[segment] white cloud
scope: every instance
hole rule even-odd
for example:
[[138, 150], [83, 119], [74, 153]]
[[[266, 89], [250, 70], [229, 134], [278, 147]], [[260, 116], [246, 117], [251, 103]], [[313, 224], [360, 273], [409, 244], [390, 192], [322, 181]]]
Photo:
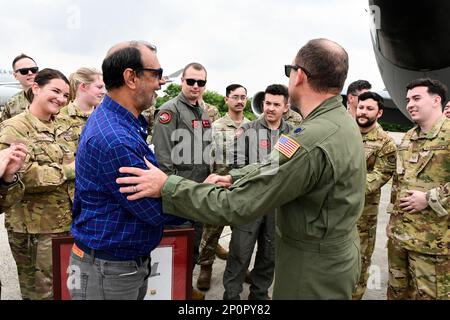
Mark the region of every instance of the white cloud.
[[154, 0], [150, 1], [138, 0], [121, 1], [19, 0], [12, 2], [2, 2], [2, 18], [0, 22], [0, 40], [2, 47], [0, 58], [0, 69], [9, 68], [11, 61], [17, 54], [24, 52], [34, 57], [40, 66], [58, 68], [67, 74], [82, 66], [91, 66], [99, 68], [107, 49], [119, 41], [135, 39], [146, 40], [158, 45], [158, 57], [167, 74], [180, 68], [191, 61], [197, 61], [205, 65], [208, 71], [208, 88], [223, 94], [225, 87], [231, 83], [241, 83], [249, 89], [250, 95], [272, 83], [288, 83], [283, 74], [283, 65], [291, 62], [300, 47], [312, 38], [327, 37], [341, 44], [348, 51], [350, 58], [350, 69], [347, 83], [360, 78], [367, 79], [378, 89], [383, 87], [371, 47], [368, 14], [365, 10], [368, 6], [366, 1], [354, 0], [336, 1], [277, 0], [251, 1], [221, 0], [210, 1]]

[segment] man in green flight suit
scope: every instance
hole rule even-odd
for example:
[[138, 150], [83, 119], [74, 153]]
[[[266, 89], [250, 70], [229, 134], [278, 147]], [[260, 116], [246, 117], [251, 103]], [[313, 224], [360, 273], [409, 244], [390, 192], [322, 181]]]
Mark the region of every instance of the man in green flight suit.
[[282, 135], [275, 146], [269, 161], [263, 164], [253, 164], [237, 170], [232, 170], [228, 176], [211, 175], [202, 183], [197, 183], [175, 175], [169, 176], [150, 164], [148, 170], [133, 168], [121, 168], [119, 172], [135, 175], [116, 179], [118, 184], [127, 184], [119, 189], [123, 193], [133, 193], [127, 197], [132, 200], [144, 197], [162, 197], [164, 213], [171, 213], [209, 223], [237, 225], [247, 223], [271, 210], [276, 210], [276, 250], [274, 299], [350, 299], [360, 273], [360, 263], [359, 240], [356, 225], [364, 205], [364, 198], [366, 167], [362, 139], [356, 123], [343, 107], [340, 95], [348, 72], [348, 54], [339, 44], [326, 39], [313, 39], [300, 49], [292, 64], [285, 66], [285, 72], [289, 79], [289, 94], [293, 103], [299, 107], [304, 119], [300, 127], [286, 135]]

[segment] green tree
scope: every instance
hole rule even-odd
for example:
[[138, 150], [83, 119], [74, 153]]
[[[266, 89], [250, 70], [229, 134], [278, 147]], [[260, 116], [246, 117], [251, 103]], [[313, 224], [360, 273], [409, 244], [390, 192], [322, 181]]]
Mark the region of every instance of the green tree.
[[167, 88], [162, 91], [166, 94], [165, 95], [161, 97], [157, 97], [156, 107], [158, 110], [160, 106], [166, 102], [176, 97], [181, 91], [181, 85], [175, 84], [176, 83], [171, 83]]

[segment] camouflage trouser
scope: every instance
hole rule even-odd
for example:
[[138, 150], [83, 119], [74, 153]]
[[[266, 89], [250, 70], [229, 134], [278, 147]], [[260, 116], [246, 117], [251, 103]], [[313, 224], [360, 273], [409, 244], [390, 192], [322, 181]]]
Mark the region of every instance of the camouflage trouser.
[[387, 295], [389, 300], [411, 299], [424, 300], [450, 300], [450, 255], [429, 255], [407, 250], [401, 247], [396, 241], [389, 239], [388, 244], [388, 253], [389, 275]]
[[68, 236], [68, 232], [56, 234], [37, 234], [17, 233], [8, 231], [9, 242], [17, 267], [22, 297], [25, 300], [49, 300], [53, 299], [53, 290], [52, 285], [53, 281], [52, 264], [52, 238], [59, 236]]
[[[376, 237], [377, 215], [371, 214], [363, 214], [358, 221], [357, 227], [360, 239], [361, 265], [361, 272], [359, 280], [357, 286], [354, 291], [352, 295], [352, 299], [357, 300], [361, 299], [365, 292], [369, 276], [369, 268], [371, 264], [371, 258], [374, 250]], [[376, 208], [376, 212], [378, 212], [378, 205]]]
[[215, 259], [215, 251], [219, 241], [220, 236], [223, 230], [224, 226], [204, 224], [202, 237], [200, 245], [200, 252], [198, 262], [199, 265], [212, 265]]

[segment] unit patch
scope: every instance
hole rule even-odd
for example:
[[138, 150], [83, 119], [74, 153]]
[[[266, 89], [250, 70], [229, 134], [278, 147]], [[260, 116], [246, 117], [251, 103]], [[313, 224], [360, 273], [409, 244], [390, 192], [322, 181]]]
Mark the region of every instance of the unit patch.
[[169, 124], [172, 119], [173, 118], [171, 113], [167, 111], [164, 111], [159, 114], [159, 122], [162, 124]]

